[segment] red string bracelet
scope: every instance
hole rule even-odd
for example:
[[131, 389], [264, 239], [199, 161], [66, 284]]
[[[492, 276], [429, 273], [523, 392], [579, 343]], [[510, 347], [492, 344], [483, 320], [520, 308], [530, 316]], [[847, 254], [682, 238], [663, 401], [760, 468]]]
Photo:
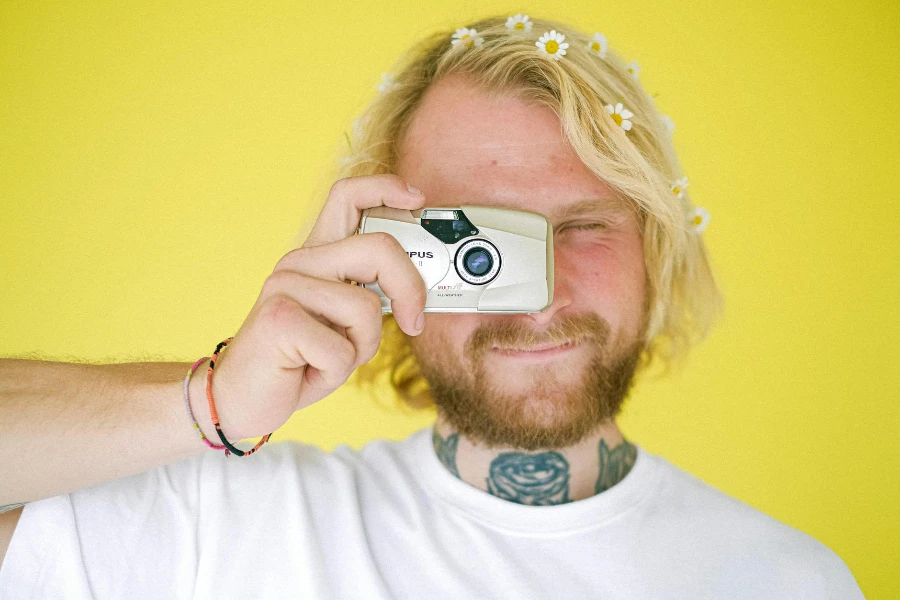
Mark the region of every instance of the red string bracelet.
[[225, 437], [221, 428], [219, 419], [214, 402], [212, 391], [212, 383], [214, 367], [220, 351], [234, 338], [230, 337], [218, 344], [210, 360], [207, 376], [207, 381], [206, 390], [212, 420], [218, 435], [226, 449], [226, 456], [233, 453], [239, 456], [247, 456], [253, 453], [269, 440], [272, 433], [265, 435], [251, 450], [243, 451], [232, 445]]
[[205, 435], [202, 431], [196, 419], [193, 414], [189, 399], [189, 386], [192, 375], [203, 361], [210, 357], [202, 357], [195, 362], [189, 369], [184, 381], [184, 397], [186, 409], [193, 423], [195, 429], [206, 446], [213, 449], [226, 451], [227, 454], [231, 452], [224, 446], [213, 444]]

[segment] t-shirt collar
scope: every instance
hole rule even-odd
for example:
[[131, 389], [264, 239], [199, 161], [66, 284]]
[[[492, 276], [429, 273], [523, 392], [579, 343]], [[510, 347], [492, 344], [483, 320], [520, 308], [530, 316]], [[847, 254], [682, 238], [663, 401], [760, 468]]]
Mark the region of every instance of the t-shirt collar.
[[461, 480], [450, 473], [435, 454], [432, 441], [433, 425], [414, 433], [411, 440], [410, 468], [419, 475], [427, 492], [449, 509], [488, 526], [524, 533], [558, 533], [596, 527], [633, 509], [652, 496], [659, 479], [660, 471], [657, 458], [636, 444], [637, 452], [635, 462], [628, 474], [614, 486], [591, 497], [567, 503], [548, 506], [534, 506], [520, 504], [494, 496]]

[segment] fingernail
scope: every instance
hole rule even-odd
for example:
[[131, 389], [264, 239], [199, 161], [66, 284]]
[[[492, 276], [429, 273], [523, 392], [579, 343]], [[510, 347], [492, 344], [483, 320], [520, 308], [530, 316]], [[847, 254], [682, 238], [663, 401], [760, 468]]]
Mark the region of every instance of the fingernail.
[[421, 312], [417, 317], [415, 325], [416, 331], [421, 331], [424, 325], [424, 312]]
[[408, 183], [407, 184], [408, 189], [411, 193], [419, 195], [423, 195], [423, 194], [420, 190]]

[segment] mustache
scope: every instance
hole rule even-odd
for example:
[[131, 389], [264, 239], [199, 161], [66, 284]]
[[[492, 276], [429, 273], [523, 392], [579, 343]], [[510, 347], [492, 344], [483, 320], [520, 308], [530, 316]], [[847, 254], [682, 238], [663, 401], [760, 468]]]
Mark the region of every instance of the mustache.
[[577, 343], [590, 339], [601, 346], [606, 344], [610, 336], [610, 326], [604, 319], [594, 314], [566, 316], [555, 321], [544, 331], [537, 331], [520, 321], [511, 320], [487, 323], [478, 327], [467, 342], [467, 351], [469, 355], [481, 356], [495, 345], [506, 347], [525, 347], [538, 344], [550, 343], [559, 344], [571, 340]]

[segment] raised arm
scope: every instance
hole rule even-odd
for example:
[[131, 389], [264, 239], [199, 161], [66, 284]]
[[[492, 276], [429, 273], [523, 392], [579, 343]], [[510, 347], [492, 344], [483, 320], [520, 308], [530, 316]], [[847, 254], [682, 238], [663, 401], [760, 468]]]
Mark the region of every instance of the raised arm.
[[[329, 395], [348, 378], [353, 369], [373, 357], [381, 339], [381, 303], [376, 293], [348, 282], [377, 282], [392, 302], [393, 313], [400, 326], [412, 336], [421, 331], [414, 326], [425, 305], [425, 283], [399, 243], [387, 233], [355, 234], [362, 209], [384, 205], [408, 209], [422, 206], [424, 199], [395, 175], [383, 174], [342, 179], [335, 183], [306, 243], [283, 257], [263, 285], [262, 292], [244, 323], [219, 355], [212, 388], [223, 433], [230, 442], [267, 435], [285, 423], [293, 413]], [[0, 358], [0, 457], [0, 506], [43, 499], [159, 467], [209, 450], [200, 440], [184, 408], [183, 382], [191, 363], [163, 362], [95, 365]], [[203, 433], [215, 444], [221, 444], [212, 422], [206, 396], [206, 365], [202, 363], [190, 381], [190, 403]], [[210, 340], [209, 355], [220, 340]]]
[[[7, 457], [0, 465], [0, 505], [39, 500], [155, 468], [208, 450], [193, 427], [184, 405], [183, 382], [191, 363], [134, 363], [99, 365], [11, 359], [0, 359], [0, 455]], [[217, 438], [206, 404], [205, 369], [202, 364], [191, 380], [190, 393], [192, 411], [205, 435], [215, 442]], [[226, 407], [219, 415], [223, 431], [229, 439], [241, 439], [242, 430], [236, 429]]]

